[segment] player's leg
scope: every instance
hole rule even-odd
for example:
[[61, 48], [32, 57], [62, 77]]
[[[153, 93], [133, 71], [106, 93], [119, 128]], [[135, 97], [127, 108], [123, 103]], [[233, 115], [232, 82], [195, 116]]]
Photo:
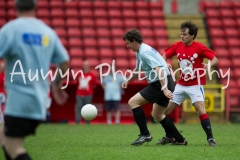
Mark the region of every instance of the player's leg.
[[148, 142], [152, 140], [152, 137], [147, 127], [145, 114], [141, 106], [147, 103], [148, 101], [142, 97], [143, 96], [139, 93], [138, 93], [134, 95], [128, 102], [129, 105], [132, 110], [135, 121], [139, 128], [140, 132], [139, 138], [130, 144], [133, 145], [140, 145], [144, 143], [144, 142]]
[[107, 124], [110, 125], [112, 124], [112, 119], [111, 110], [112, 106], [111, 108], [112, 104], [112, 101], [109, 100], [108, 102], [106, 99], [105, 103], [105, 107], [107, 118]]
[[121, 113], [119, 107], [119, 103], [121, 102], [117, 101], [113, 101], [113, 109], [115, 116], [114, 114], [115, 118], [115, 122], [116, 124], [120, 124], [120, 119]]
[[83, 97], [80, 96], [76, 96], [76, 100], [75, 111], [75, 120], [76, 124], [77, 124], [81, 122], [81, 110], [83, 106]]
[[207, 113], [206, 114], [205, 105], [204, 91], [203, 86], [200, 86], [196, 85], [191, 87], [193, 88], [189, 89], [189, 95], [195, 108], [197, 114], [201, 122], [202, 127], [204, 130], [206, 134], [207, 138], [208, 141], [210, 146], [216, 146], [216, 143], [213, 137], [211, 125], [209, 117]]

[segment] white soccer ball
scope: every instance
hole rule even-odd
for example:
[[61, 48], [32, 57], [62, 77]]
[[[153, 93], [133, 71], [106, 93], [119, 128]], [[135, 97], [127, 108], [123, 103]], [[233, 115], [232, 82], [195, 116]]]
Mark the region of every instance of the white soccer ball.
[[86, 106], [85, 104], [81, 110], [81, 113], [82, 117], [86, 120], [94, 120], [92, 119], [96, 118], [97, 114], [97, 109], [94, 105], [90, 104], [86, 104]]

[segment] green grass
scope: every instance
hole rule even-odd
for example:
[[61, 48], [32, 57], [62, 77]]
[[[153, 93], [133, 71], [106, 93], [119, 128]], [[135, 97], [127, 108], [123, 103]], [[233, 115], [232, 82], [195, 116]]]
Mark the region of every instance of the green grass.
[[[187, 139], [189, 143], [187, 146], [173, 146], [169, 145], [157, 146], [154, 144], [165, 135], [162, 128], [159, 124], [149, 124], [148, 126], [153, 138], [152, 142], [143, 144], [142, 146], [131, 146], [130, 143], [137, 138], [139, 131], [137, 125], [93, 125], [95, 124], [87, 125], [52, 124], [46, 125], [40, 125], [35, 136], [31, 136], [26, 139], [25, 147], [34, 160], [153, 160], [151, 159], [160, 160], [184, 160], [188, 159], [193, 160], [227, 160], [225, 159], [236, 160], [240, 159], [240, 124], [213, 124], [212, 126], [215, 138], [218, 144], [217, 148], [208, 146], [204, 132], [202, 129], [200, 124], [179, 124], [177, 127]], [[2, 150], [0, 150], [0, 159], [4, 159]]]

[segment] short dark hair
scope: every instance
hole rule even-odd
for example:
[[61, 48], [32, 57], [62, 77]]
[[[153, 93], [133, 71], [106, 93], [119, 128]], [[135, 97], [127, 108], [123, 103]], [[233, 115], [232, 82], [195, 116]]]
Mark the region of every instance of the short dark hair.
[[123, 40], [127, 40], [131, 42], [135, 41], [134, 40], [139, 43], [142, 43], [142, 36], [139, 30], [135, 29], [133, 29], [128, 31], [124, 34], [123, 39]]
[[179, 29], [184, 30], [187, 28], [189, 29], [189, 33], [190, 35], [194, 35], [193, 39], [195, 39], [195, 37], [196, 37], [198, 32], [198, 28], [196, 24], [194, 24], [191, 20], [189, 21], [184, 22], [181, 24], [181, 28]]
[[17, 10], [22, 11], [29, 11], [34, 9], [36, 5], [37, 1], [38, 0], [15, 0], [15, 3]]

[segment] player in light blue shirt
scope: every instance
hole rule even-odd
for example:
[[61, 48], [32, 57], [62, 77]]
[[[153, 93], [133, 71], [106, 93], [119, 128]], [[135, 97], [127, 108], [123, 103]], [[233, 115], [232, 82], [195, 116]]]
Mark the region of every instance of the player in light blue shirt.
[[109, 74], [103, 78], [102, 86], [104, 90], [104, 94], [105, 108], [107, 112], [107, 124], [111, 124], [112, 123], [111, 118], [112, 120], [112, 112], [114, 112], [115, 116], [115, 123], [118, 124], [120, 123], [120, 113], [119, 104], [121, 100], [122, 92], [121, 84], [124, 82], [124, 78], [122, 74], [117, 72], [114, 72], [113, 75], [111, 70], [110, 74]]
[[[35, 12], [36, 0], [15, 0], [18, 17], [16, 20], [11, 21], [3, 26], [0, 31], [0, 57], [4, 59], [6, 63], [6, 77], [5, 79], [7, 95], [7, 99], [5, 113], [5, 120], [4, 129], [0, 129], [2, 133], [4, 131], [5, 135], [1, 140], [5, 154], [6, 159], [31, 159], [24, 149], [23, 147], [24, 137], [30, 134], [34, 134], [35, 130], [39, 123], [39, 121], [45, 119], [49, 87], [49, 77], [46, 75], [50, 68], [50, 64], [59, 64], [59, 68], [65, 73], [67, 70], [69, 57], [65, 49], [61, 43], [56, 33], [49, 27], [41, 21], [35, 18]], [[57, 77], [53, 83], [52, 92], [56, 102], [59, 104], [65, 103], [67, 96], [63, 89], [61, 91], [61, 84], [62, 78], [58, 73]]]
[[[168, 131], [175, 139], [174, 144], [186, 145], [188, 143], [179, 132], [173, 123], [169, 118], [164, 115], [164, 112], [169, 102], [172, 97], [172, 93], [174, 89], [174, 83], [169, 71], [167, 65], [165, 61], [162, 57], [155, 49], [148, 45], [143, 42], [141, 33], [136, 29], [127, 31], [124, 35], [123, 38], [128, 48], [129, 48], [136, 52], [136, 60], [137, 58], [136, 68], [132, 71], [135, 72], [132, 77], [128, 78], [129, 80], [122, 83], [122, 88], [127, 88], [129, 82], [138, 76], [137, 70], [139, 68], [144, 71], [149, 84], [143, 89], [135, 95], [131, 97], [128, 103], [133, 113], [134, 118], [139, 128], [140, 132], [139, 138], [130, 144], [133, 145], [141, 145], [146, 142], [150, 142], [152, 140], [152, 136], [149, 131], [146, 124], [145, 115], [143, 110], [141, 106], [149, 102], [153, 104], [153, 108], [152, 115], [155, 120], [161, 124], [165, 131]], [[158, 145], [162, 143], [157, 142]]]

